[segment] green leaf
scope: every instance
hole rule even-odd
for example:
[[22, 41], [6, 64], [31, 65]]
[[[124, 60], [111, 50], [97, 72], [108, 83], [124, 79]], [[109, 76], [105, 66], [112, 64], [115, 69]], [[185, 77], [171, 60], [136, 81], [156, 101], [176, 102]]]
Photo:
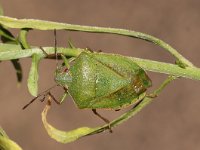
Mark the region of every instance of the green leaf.
[[[187, 67], [185, 69], [173, 64], [154, 61], [146, 59], [142, 59], [133, 57], [126, 57], [128, 58], [132, 60], [132, 61], [136, 63], [145, 70], [155, 72], [173, 75], [187, 78], [195, 80], [200, 80], [200, 70], [199, 68]], [[21, 58], [30, 57], [35, 53], [36, 53], [42, 57], [45, 57], [45, 55], [43, 51], [38, 47], [35, 47], [30, 49], [22, 50], [21, 46], [13, 44], [4, 44], [0, 43], [0, 61], [6, 60], [17, 59]], [[61, 53], [69, 57], [76, 57], [85, 49], [75, 48], [77, 49], [65, 48], [58, 47], [57, 50], [58, 53]], [[43, 48], [47, 54], [55, 54], [55, 48], [53, 47], [43, 47]], [[70, 58], [69, 61], [70, 63]]]
[[[18, 42], [12, 34], [12, 33], [5, 28], [1, 25], [0, 26], [0, 33], [2, 42], [5, 43], [17, 44]], [[11, 62], [13, 65], [15, 69], [18, 83], [20, 83], [22, 80], [22, 69], [21, 64], [20, 64], [18, 59], [15, 59], [11, 60]]]
[[21, 45], [23, 49], [30, 49], [31, 48], [27, 41], [27, 35], [29, 30], [32, 30], [27, 28], [22, 28], [20, 31], [19, 36], [19, 40]]
[[38, 93], [38, 77], [39, 79], [38, 70], [38, 66], [41, 59], [41, 57], [37, 54], [33, 54], [32, 57], [32, 61], [31, 68], [29, 73], [28, 82], [28, 89], [31, 95], [35, 96], [36, 97]]
[[9, 138], [6, 134], [4, 130], [0, 127], [0, 150], [21, 150], [23, 149], [16, 144], [18, 143], [16, 143], [10, 139]]
[[43, 124], [46, 130], [50, 137], [61, 143], [67, 143], [72, 142], [78, 139], [83, 136], [85, 136], [95, 131], [97, 129], [95, 128], [82, 127], [74, 130], [72, 130], [68, 132], [62, 131], [55, 128], [48, 123], [46, 119], [47, 113], [50, 108], [50, 103], [48, 103], [45, 107], [42, 113], [42, 118]]
[[38, 20], [34, 19], [18, 19], [4, 16], [0, 16], [0, 23], [8, 27], [13, 28], [29, 28], [41, 30], [62, 30], [62, 29], [74, 31], [79, 31], [97, 33], [104, 33], [121, 35], [136, 38], [150, 42], [154, 44], [158, 45], [163, 48], [174, 56], [174, 57], [187, 66], [194, 67], [194, 66], [190, 61], [185, 58], [180, 54], [172, 47], [168, 44], [161, 40], [155, 37], [144, 33], [128, 30], [124, 29], [110, 28], [101, 27], [89, 26], [84, 26], [71, 24], [63, 23], [59, 23], [55, 22]]
[[[15, 38], [12, 34], [8, 29], [5, 29], [7, 28], [2, 25], [0, 25], [0, 31], [1, 39], [3, 43], [12, 43], [17, 44], [18, 42], [16, 38], [15, 40]], [[4, 15], [3, 14], [3, 11], [0, 5], [0, 16]]]
[[0, 33], [1, 39], [3, 43], [10, 43], [17, 44], [18, 42], [12, 34], [12, 33], [5, 28], [1, 25], [0, 26]]
[[[35, 53], [41, 56], [41, 57], [45, 57], [46, 56], [42, 50], [38, 47], [32, 47], [31, 49], [27, 49], [23, 50], [20, 45], [12, 44], [6, 44], [0, 43], [0, 61], [3, 60], [9, 60], [23, 58], [27, 57], [31, 57]], [[83, 50], [83, 49], [78, 48], [74, 49], [68, 48], [62, 48], [58, 47], [57, 50], [58, 53], [61, 53], [68, 56], [69, 57], [75, 57], [79, 55]], [[55, 48], [53, 47], [43, 47], [43, 48], [47, 54], [55, 54]]]

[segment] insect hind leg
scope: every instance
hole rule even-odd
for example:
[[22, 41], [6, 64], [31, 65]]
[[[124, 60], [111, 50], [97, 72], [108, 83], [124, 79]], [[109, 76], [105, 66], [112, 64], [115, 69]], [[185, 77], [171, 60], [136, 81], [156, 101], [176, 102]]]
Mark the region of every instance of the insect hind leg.
[[108, 128], [111, 134], [113, 132], [110, 125], [110, 121], [99, 114], [96, 110], [97, 109], [92, 109], [92, 112], [97, 116], [103, 120], [103, 121], [109, 125]]

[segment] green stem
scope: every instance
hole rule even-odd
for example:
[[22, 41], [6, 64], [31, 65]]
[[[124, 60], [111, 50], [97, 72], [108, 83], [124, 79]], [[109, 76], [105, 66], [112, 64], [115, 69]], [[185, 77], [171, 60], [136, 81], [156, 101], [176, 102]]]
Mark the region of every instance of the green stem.
[[12, 28], [30, 28], [42, 30], [55, 30], [53, 29], [59, 30], [63, 29], [67, 30], [78, 31], [98, 33], [104, 33], [115, 34], [137, 38], [148, 41], [157, 45], [158, 45], [163, 48], [169, 52], [177, 59], [183, 64], [187, 66], [194, 67], [192, 63], [180, 54], [172, 47], [163, 41], [155, 37], [144, 33], [128, 30], [124, 29], [110, 28], [101, 27], [89, 26], [75, 25], [71, 24], [59, 23], [47, 21], [38, 20], [30, 19], [18, 19], [4, 16], [0, 16], [0, 23], [5, 26]]
[[[146, 106], [152, 102], [154, 98], [146, 97], [135, 107], [134, 107], [130, 110], [123, 114], [119, 117], [111, 122], [110, 123], [110, 127], [115, 127], [121, 124], [137, 114], [139, 112]], [[161, 92], [169, 83], [175, 79], [177, 78], [173, 76], [170, 76], [160, 85], [161, 86], [152, 93], [158, 96]], [[100, 127], [93, 132], [89, 135], [99, 133], [104, 131], [105, 130], [109, 128], [109, 125], [107, 124], [105, 125], [101, 127]]]
[[[14, 59], [30, 57], [34, 54], [37, 54], [41, 56], [42, 57], [46, 57], [46, 54], [38, 47], [33, 48], [29, 49], [26, 49], [22, 50], [20, 46], [21, 45], [7, 44], [0, 44], [0, 60], [10, 60]], [[57, 50], [57, 52], [65, 55], [69, 57], [75, 57], [79, 55], [83, 50], [84, 49], [75, 48], [77, 49], [70, 48], [66, 48], [58, 47]], [[56, 54], [55, 53], [55, 48], [53, 47], [43, 47], [43, 48], [47, 54], [52, 55]]]
[[31, 29], [24, 28], [22, 29], [21, 30], [19, 34], [19, 38], [18, 36], [21, 46], [24, 48], [22, 49], [27, 49], [31, 48], [27, 41], [27, 37], [28, 31]]
[[159, 62], [145, 59], [136, 58], [132, 57], [127, 57], [129, 58], [135, 62], [141, 67], [145, 70], [151, 71], [154, 72], [162, 73], [176, 76], [181, 77], [183, 77], [195, 80], [200, 80], [200, 69], [195, 67], [196, 68], [192, 67], [182, 68], [177, 65], [172, 64], [168, 63]]
[[[131, 57], [127, 57], [136, 63], [145, 70], [155, 72], [167, 74], [176, 76], [183, 77], [196, 80], [200, 80], [200, 69], [195, 67], [196, 68], [190, 67], [182, 68], [177, 65], [172, 64], [168, 63], [159, 62], [150, 60], [137, 58]], [[9, 44], [0, 44], [0, 61], [3, 60], [10, 60], [23, 58], [27, 57], [31, 57], [33, 54], [37, 54], [41, 56], [39, 57], [45, 57], [45, 55], [43, 51], [39, 48], [35, 48], [22, 50], [20, 46], [19, 45]], [[61, 53], [68, 57], [75, 57], [79, 55], [85, 49], [73, 48], [57, 48], [57, 52], [60, 53]], [[55, 48], [53, 47], [43, 47], [43, 48], [46, 52], [46, 53], [50, 55], [55, 54]]]

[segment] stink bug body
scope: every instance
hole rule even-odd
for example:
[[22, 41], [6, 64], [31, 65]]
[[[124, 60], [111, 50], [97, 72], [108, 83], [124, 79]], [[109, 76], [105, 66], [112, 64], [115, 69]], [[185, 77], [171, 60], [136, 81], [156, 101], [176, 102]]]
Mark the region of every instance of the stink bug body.
[[77, 106], [81, 109], [85, 108], [96, 109], [102, 108], [109, 109], [113, 109], [117, 110], [131, 105], [136, 103], [145, 97], [145, 92], [147, 88], [151, 86], [151, 81], [143, 69], [133, 62], [124, 56], [111, 54], [99, 53], [93, 53], [85, 51], [80, 54], [74, 61], [68, 69], [67, 67], [67, 72], [62, 71], [59, 67], [56, 71], [55, 81], [61, 86], [67, 89], [67, 91], [71, 96], [75, 102]]

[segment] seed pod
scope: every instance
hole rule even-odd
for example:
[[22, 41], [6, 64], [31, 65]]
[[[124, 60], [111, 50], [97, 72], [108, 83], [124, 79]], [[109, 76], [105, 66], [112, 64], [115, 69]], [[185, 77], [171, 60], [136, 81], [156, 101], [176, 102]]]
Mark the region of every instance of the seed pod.
[[134, 104], [140, 100], [145, 97], [145, 92], [147, 88], [151, 86], [151, 81], [143, 69], [133, 62], [124, 56], [111, 54], [99, 53], [82, 52], [74, 61], [72, 65], [68, 68], [67, 72], [63, 72], [61, 69], [57, 69], [56, 74], [55, 81], [60, 85], [68, 89], [68, 93], [70, 94], [77, 105], [81, 109], [85, 108], [96, 109], [100, 108], [113, 109], [120, 109], [128, 106]]

